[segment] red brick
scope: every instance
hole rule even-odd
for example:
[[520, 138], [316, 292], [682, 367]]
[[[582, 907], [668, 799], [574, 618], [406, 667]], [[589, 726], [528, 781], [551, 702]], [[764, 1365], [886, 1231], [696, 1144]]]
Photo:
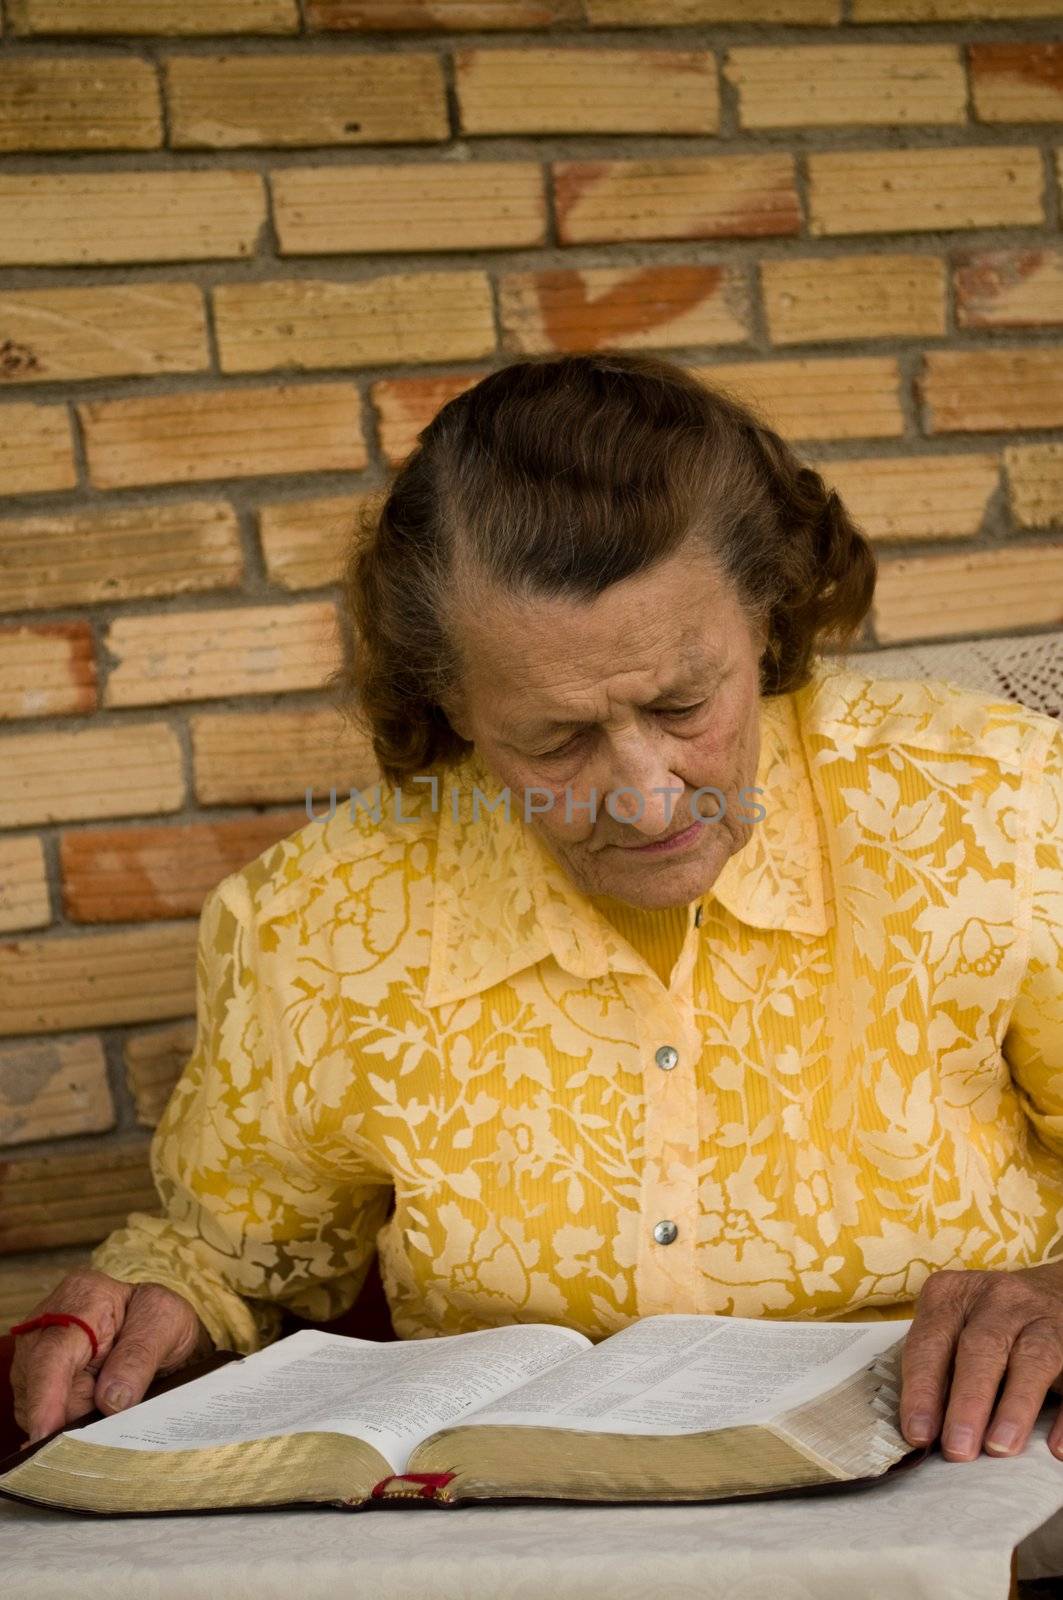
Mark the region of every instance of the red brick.
[[14, 834], [0, 837], [0, 931], [20, 931], [49, 926], [53, 919], [42, 838], [35, 834]]
[[57, 930], [0, 942], [0, 988], [5, 996], [0, 1014], [0, 1033], [9, 1036], [44, 1034], [138, 1022], [159, 1021], [194, 1014], [197, 922], [190, 919], [115, 930], [64, 932]]
[[363, 31], [526, 30], [548, 28], [559, 23], [577, 24], [582, 20], [580, 0], [305, 0], [304, 6], [308, 30]]
[[115, 659], [104, 694], [107, 707], [166, 704], [247, 694], [270, 694], [320, 688], [339, 660], [337, 616], [333, 602], [308, 600], [299, 603], [247, 606], [215, 610], [167, 613], [164, 626], [156, 615], [122, 616], [108, 626], [105, 643]]
[[302, 707], [295, 711], [274, 710], [250, 712], [199, 713], [190, 718], [197, 801], [202, 805], [244, 805], [298, 802], [304, 805], [308, 788], [314, 797], [328, 797], [331, 789], [336, 789], [338, 802], [350, 787], [365, 788], [377, 782], [379, 774], [369, 742], [342, 720], [340, 712], [330, 706], [322, 709]]
[[1063, 427], [1063, 351], [1058, 347], [1025, 347], [938, 351], [927, 354], [918, 388], [928, 412], [928, 432], [1019, 430]]
[[719, 131], [719, 111], [716, 63], [710, 50], [588, 48], [567, 46], [552, 48], [474, 48], [457, 51], [453, 59], [461, 132], [466, 135], [609, 134], [710, 135]]
[[255, 856], [307, 823], [306, 808], [183, 825], [65, 830], [60, 837], [59, 850], [65, 918], [74, 923], [158, 921], [166, 918], [198, 916], [207, 893], [224, 877], [248, 864]]
[[370, 385], [370, 398], [377, 415], [378, 431], [382, 451], [387, 465], [396, 465], [415, 447], [419, 433], [448, 401], [472, 387], [486, 374], [485, 369], [470, 373], [436, 376], [416, 376], [382, 379]]
[[7, 403], [0, 412], [0, 495], [36, 493], [73, 488], [77, 482], [69, 414], [66, 406], [26, 403]]
[[450, 136], [441, 58], [430, 51], [378, 54], [286, 51], [282, 54], [174, 55], [164, 61], [170, 113], [170, 142], [175, 149], [251, 147], [316, 147], [325, 145], [419, 143], [445, 140]]
[[128, 1033], [124, 1036], [122, 1045], [128, 1086], [135, 1102], [137, 1122], [142, 1126], [153, 1127], [157, 1124], [177, 1080], [187, 1064], [194, 1050], [196, 1034], [195, 1019], [187, 1019], [159, 1028]]
[[111, 720], [72, 730], [49, 728], [45, 731], [4, 734], [4, 784], [0, 786], [0, 827], [22, 827], [51, 822], [178, 812], [186, 801], [181, 749], [176, 732], [166, 722]]
[[1032, 43], [1005, 42], [969, 45], [968, 52], [975, 115], [983, 122], [1063, 122], [1063, 44], [1042, 42]]
[[359, 396], [354, 384], [322, 382], [218, 389], [86, 402], [77, 407], [85, 435], [91, 483], [99, 489], [281, 473], [362, 469], [369, 461], [361, 428]]
[[1044, 327], [1063, 324], [1063, 248], [1036, 246], [1022, 249], [1004, 249], [960, 253], [955, 259], [954, 282], [958, 326], [966, 328], [999, 327]]
[[131, 1210], [159, 1211], [159, 1204], [148, 1162], [149, 1140], [112, 1141], [92, 1151], [31, 1158], [21, 1157], [0, 1163], [0, 1254], [97, 1241], [124, 1224]]
[[15, 1045], [0, 1049], [0, 1147], [103, 1131], [115, 1126], [115, 1110], [107, 1076], [106, 1059], [101, 1039], [91, 1036], [50, 1040], [21, 1040]]
[[244, 566], [235, 510], [225, 501], [202, 499], [140, 505], [94, 505], [75, 511], [0, 520], [0, 580], [7, 608], [13, 611], [99, 604], [237, 587]]
[[748, 293], [742, 267], [678, 263], [615, 268], [549, 269], [504, 275], [500, 283], [500, 312], [506, 350], [520, 352], [585, 351], [604, 346], [630, 348], [744, 343], [750, 335]]
[[781, 151], [749, 155], [559, 162], [552, 165], [559, 242], [566, 244], [663, 239], [776, 236], [799, 233], [802, 215], [796, 190], [792, 155]]
[[0, 629], [0, 720], [40, 716], [86, 714], [97, 706], [97, 681], [92, 626], [86, 621], [36, 623]]
[[152, 0], [149, 5], [146, 0], [7, 0], [7, 12], [12, 32], [19, 34], [116, 35], [159, 36], [213, 34], [296, 34], [299, 30], [298, 0]]

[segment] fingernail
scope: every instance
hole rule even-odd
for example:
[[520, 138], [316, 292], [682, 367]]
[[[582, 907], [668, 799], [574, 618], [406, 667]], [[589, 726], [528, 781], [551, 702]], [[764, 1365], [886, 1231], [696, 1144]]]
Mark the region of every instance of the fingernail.
[[105, 1391], [103, 1398], [105, 1403], [113, 1409], [120, 1409], [126, 1407], [131, 1399], [131, 1391], [127, 1386], [119, 1384], [112, 1386]]
[[943, 1440], [944, 1447], [955, 1454], [965, 1455], [973, 1450], [974, 1434], [973, 1428], [969, 1426], [955, 1426], [945, 1432]]
[[919, 1414], [911, 1418], [907, 1430], [907, 1436], [912, 1443], [925, 1443], [931, 1438], [933, 1430], [933, 1420], [928, 1414]]
[[1019, 1438], [1019, 1428], [1017, 1424], [1012, 1422], [1004, 1422], [994, 1425], [987, 1438], [985, 1444], [987, 1450], [1005, 1453], [1013, 1449]]

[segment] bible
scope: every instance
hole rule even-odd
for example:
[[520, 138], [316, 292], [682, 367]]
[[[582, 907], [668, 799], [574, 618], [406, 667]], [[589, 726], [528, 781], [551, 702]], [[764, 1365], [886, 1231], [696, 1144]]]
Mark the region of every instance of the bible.
[[816, 1323], [677, 1314], [644, 1318], [597, 1342], [562, 1326], [528, 1323], [420, 1340], [381, 1343], [306, 1329], [111, 1416], [65, 1429], [2, 1464], [0, 1494], [35, 1504], [110, 1515], [316, 1504], [357, 1511], [390, 1504], [444, 1506], [523, 1500], [630, 1502], [694, 1501], [866, 1484], [927, 1454], [910, 1446], [897, 1428], [901, 1344], [911, 1322]]

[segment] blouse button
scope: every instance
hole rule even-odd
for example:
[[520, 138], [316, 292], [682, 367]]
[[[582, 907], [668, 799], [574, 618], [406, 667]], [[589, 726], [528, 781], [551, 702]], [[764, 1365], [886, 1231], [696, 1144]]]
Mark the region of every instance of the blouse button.
[[657, 1243], [664, 1245], [668, 1245], [676, 1239], [678, 1231], [676, 1224], [670, 1220], [663, 1220], [654, 1225], [653, 1234]]
[[655, 1051], [655, 1062], [662, 1070], [670, 1071], [678, 1064], [679, 1056], [675, 1048], [669, 1045], [663, 1045]]

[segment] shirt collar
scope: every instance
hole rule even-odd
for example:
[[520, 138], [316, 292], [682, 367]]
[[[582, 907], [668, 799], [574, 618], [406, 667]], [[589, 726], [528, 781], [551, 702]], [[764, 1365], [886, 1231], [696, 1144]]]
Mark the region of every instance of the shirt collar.
[[[430, 1007], [481, 992], [551, 954], [563, 969], [582, 979], [603, 976], [610, 968], [615, 936], [521, 815], [519, 797], [512, 797], [507, 817], [504, 790], [475, 750], [441, 779], [430, 962], [423, 1003]], [[746, 845], [728, 859], [707, 896], [750, 927], [824, 934], [833, 921], [828, 857], [801, 732], [800, 715], [808, 690], [761, 700], [761, 745], [756, 784], [766, 816], [753, 825]]]

